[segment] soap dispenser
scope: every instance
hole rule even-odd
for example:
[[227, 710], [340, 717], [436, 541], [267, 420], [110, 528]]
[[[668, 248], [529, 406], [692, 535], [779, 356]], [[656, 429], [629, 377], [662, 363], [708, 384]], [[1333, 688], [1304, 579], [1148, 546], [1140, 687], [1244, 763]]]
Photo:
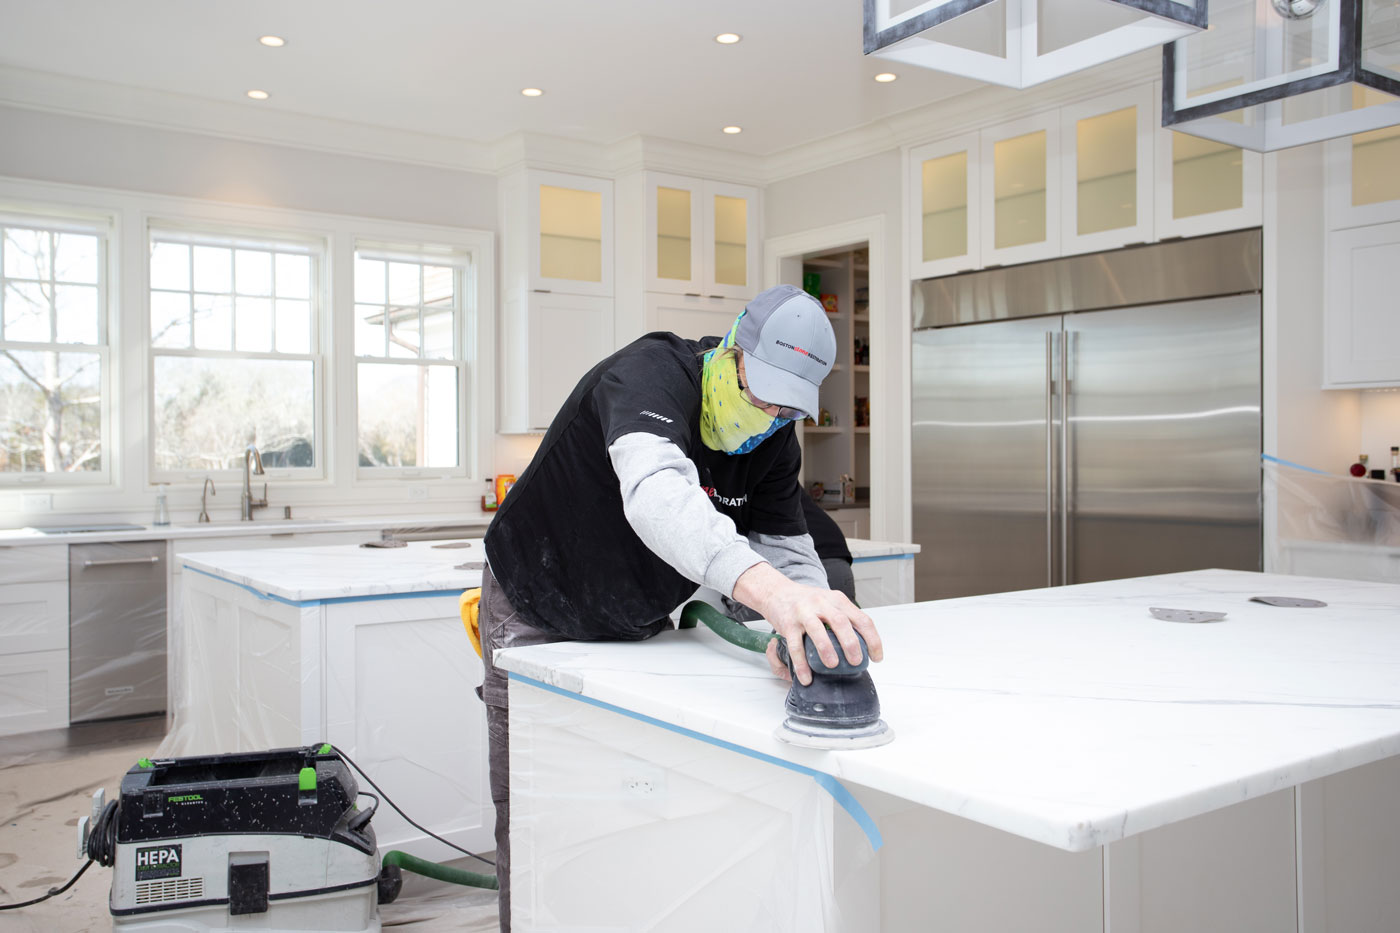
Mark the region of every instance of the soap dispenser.
[[159, 484], [155, 512], [153, 523], [156, 526], [168, 526], [170, 523], [167, 498], [168, 484]]

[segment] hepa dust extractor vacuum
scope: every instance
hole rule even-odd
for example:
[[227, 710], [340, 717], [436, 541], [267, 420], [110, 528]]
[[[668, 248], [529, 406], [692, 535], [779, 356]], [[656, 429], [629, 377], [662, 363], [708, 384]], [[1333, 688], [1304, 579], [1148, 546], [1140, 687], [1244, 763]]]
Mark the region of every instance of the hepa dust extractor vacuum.
[[[402, 885], [401, 868], [460, 884], [495, 888], [495, 878], [428, 862], [397, 852], [388, 853], [381, 864], [371, 823], [379, 798], [360, 791], [345, 757], [329, 744], [309, 747], [175, 759], [143, 759], [123, 777], [119, 801], [104, 803], [100, 789], [94, 796], [93, 815], [79, 822], [79, 855], [113, 868], [110, 905], [114, 931], [152, 933], [238, 929], [280, 933], [303, 931], [375, 933], [381, 929], [376, 905], [393, 901]], [[359, 807], [361, 797], [373, 798], [373, 806]]]

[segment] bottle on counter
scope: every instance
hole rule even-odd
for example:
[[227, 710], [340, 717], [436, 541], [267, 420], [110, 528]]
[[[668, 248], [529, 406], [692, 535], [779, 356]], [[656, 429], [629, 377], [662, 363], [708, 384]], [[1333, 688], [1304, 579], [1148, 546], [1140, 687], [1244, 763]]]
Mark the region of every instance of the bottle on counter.
[[1391, 468], [1391, 473], [1395, 481], [1400, 482], [1400, 446], [1392, 446], [1390, 450], [1392, 463]]
[[482, 511], [495, 511], [498, 507], [498, 502], [495, 489], [495, 482], [493, 477], [486, 477], [487, 492], [482, 497]]
[[1368, 455], [1363, 453], [1358, 455], [1358, 462], [1353, 464], [1350, 468], [1350, 474], [1355, 477], [1362, 478], [1366, 477], [1368, 472], [1367, 464], [1369, 459]]
[[170, 520], [168, 509], [168, 484], [160, 484], [158, 487], [155, 512], [153, 520], [153, 525], [158, 526], [169, 526]]

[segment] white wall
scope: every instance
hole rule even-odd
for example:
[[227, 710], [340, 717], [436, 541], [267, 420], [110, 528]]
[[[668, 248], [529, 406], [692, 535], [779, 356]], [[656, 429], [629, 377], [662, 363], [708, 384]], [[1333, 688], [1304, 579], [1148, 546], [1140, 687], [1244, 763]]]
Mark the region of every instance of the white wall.
[[[909, 502], [910, 418], [909, 360], [910, 354], [909, 286], [905, 281], [901, 157], [897, 148], [875, 155], [776, 182], [765, 188], [764, 236], [768, 240], [877, 216], [884, 217], [884, 308], [871, 307], [872, 318], [882, 317], [881, 327], [872, 319], [871, 340], [872, 379], [871, 398], [871, 537], [878, 540], [910, 540], [912, 533]], [[859, 486], [868, 478], [856, 477]]]
[[[355, 217], [497, 233], [497, 199], [495, 175], [111, 122], [18, 108], [0, 107], [0, 177], [69, 186], [64, 197], [81, 203], [83, 188], [92, 188], [96, 199], [116, 190], [155, 201], [172, 197], [210, 204], [210, 211], [227, 210], [229, 205]], [[113, 488], [55, 497], [53, 513], [23, 512], [20, 492], [0, 492], [0, 527], [101, 517], [105, 520], [149, 520], [155, 491], [146, 485], [142, 439], [126, 436], [114, 453]], [[410, 482], [372, 492], [336, 481], [326, 490], [273, 490], [275, 505], [292, 504], [300, 516], [383, 513], [387, 504], [397, 514], [466, 512], [478, 507], [485, 484], [456, 480], [432, 487], [430, 500], [402, 502]], [[498, 436], [489, 430], [482, 443], [479, 473], [522, 472], [540, 438]], [[199, 489], [173, 487], [170, 506], [178, 519], [189, 518], [199, 509]], [[237, 508], [237, 491], [222, 489], [210, 507]], [[483, 361], [489, 382], [495, 380], [495, 347]], [[139, 402], [121, 401], [112, 411], [140, 412]], [[494, 404], [480, 414], [493, 426]], [[485, 310], [493, 320], [498, 313], [498, 302]], [[137, 415], [122, 418], [127, 427], [141, 420]]]

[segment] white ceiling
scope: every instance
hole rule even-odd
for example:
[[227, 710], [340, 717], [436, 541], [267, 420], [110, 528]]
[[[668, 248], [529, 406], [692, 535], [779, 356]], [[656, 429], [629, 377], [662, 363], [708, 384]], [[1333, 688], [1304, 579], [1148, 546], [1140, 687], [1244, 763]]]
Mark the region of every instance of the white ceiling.
[[[250, 121], [299, 114], [485, 144], [522, 130], [608, 145], [637, 133], [761, 157], [786, 150], [981, 86], [974, 82], [862, 56], [860, 0], [320, 0], [0, 0], [0, 66], [160, 92], [140, 98], [154, 110], [166, 94], [248, 109]], [[256, 41], [266, 33], [286, 38], [284, 49], [265, 48]], [[718, 32], [739, 32], [744, 41], [728, 47], [713, 41]], [[266, 89], [272, 98], [258, 103], [244, 96], [249, 88]], [[545, 89], [544, 97], [528, 100], [518, 92], [527, 85]], [[900, 80], [884, 85], [872, 80], [881, 71], [896, 72]], [[720, 132], [730, 123], [744, 128], [738, 136]]]

